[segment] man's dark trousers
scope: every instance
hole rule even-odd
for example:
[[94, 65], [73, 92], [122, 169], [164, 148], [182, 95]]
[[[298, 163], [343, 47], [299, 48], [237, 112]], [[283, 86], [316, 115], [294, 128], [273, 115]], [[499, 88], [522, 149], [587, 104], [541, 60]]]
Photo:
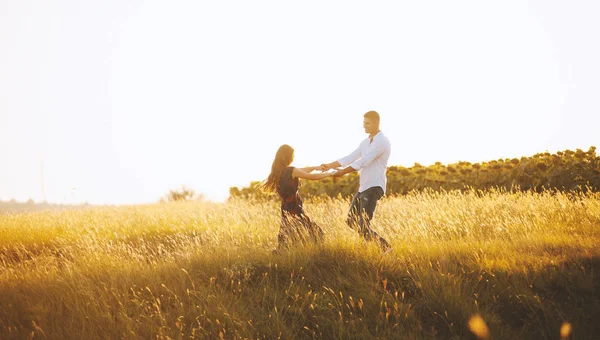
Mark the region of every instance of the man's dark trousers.
[[370, 222], [373, 216], [378, 200], [383, 196], [384, 192], [382, 188], [378, 186], [374, 186], [356, 194], [355, 195], [352, 201], [348, 215], [347, 223], [351, 228], [356, 229], [358, 228], [359, 233], [365, 240], [372, 241], [378, 241], [382, 250], [386, 250], [390, 248], [389, 243], [383, 238], [378, 235], [370, 226]]

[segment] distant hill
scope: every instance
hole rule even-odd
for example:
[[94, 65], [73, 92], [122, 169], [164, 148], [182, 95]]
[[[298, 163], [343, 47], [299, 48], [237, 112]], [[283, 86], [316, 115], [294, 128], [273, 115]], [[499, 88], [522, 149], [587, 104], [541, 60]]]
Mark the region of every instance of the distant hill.
[[[461, 162], [445, 165], [439, 162], [428, 166], [423, 166], [417, 163], [410, 167], [390, 166], [387, 171], [388, 180], [387, 187], [387, 195], [401, 195], [413, 191], [433, 190], [438, 191], [465, 190], [487, 190], [493, 188], [501, 188], [507, 190], [526, 190], [543, 191], [548, 189], [566, 191], [600, 191], [600, 158], [596, 154], [596, 146], [591, 146], [586, 152], [580, 149], [559, 151], [555, 153], [539, 153], [529, 157], [510, 158], [487, 161], [477, 163]], [[340, 178], [329, 178], [319, 181], [303, 181], [300, 192], [303, 197], [320, 196], [335, 197], [339, 195], [345, 197], [354, 194], [358, 187], [358, 176], [356, 172]], [[244, 188], [230, 187], [230, 198], [246, 198], [263, 199], [271, 196], [259, 191], [259, 180]]]
[[77, 205], [59, 204], [53, 204], [45, 202], [36, 203], [32, 200], [28, 200], [27, 202], [19, 202], [15, 200], [5, 201], [0, 200], [0, 213], [15, 213], [28, 212], [50, 210], [72, 209], [77, 208], [86, 207], [90, 205], [86, 203]]

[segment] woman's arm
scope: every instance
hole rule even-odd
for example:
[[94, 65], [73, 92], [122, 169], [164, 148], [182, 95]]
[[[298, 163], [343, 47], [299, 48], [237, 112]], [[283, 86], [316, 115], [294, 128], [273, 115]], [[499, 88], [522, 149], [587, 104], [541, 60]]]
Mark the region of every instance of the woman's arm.
[[292, 173], [292, 177], [296, 177], [305, 179], [314, 180], [319, 180], [328, 177], [332, 176], [333, 174], [332, 172], [312, 173], [310, 173], [303, 170], [305, 169], [294, 168], [293, 172]]
[[310, 167], [305, 167], [300, 170], [302, 170], [308, 173], [309, 173], [315, 170], [318, 170], [322, 167], [318, 166], [314, 166]]

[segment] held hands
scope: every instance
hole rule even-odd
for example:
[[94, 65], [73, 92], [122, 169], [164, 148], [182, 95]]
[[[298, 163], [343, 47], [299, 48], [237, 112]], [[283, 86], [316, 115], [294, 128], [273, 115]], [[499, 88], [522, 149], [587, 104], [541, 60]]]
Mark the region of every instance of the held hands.
[[328, 164], [322, 164], [319, 166], [311, 166], [304, 169], [305, 171], [310, 172], [314, 171], [325, 172], [332, 169], [339, 170]]
[[332, 173], [334, 178], [335, 177], [340, 177], [344, 175], [349, 172], [347, 168], [340, 168], [341, 165], [337, 162], [332, 162], [334, 163], [324, 163], [320, 165], [319, 170], [323, 172], [325, 171], [332, 170], [330, 169], [336, 170], [336, 171]]
[[347, 172], [345, 172], [340, 169], [335, 169], [335, 171], [326, 171], [321, 173], [325, 175], [324, 179], [326, 177], [341, 177]]
[[324, 179], [326, 177], [334, 176], [337, 171], [327, 171], [334, 168], [332, 168], [326, 169], [320, 166], [316, 166], [314, 167], [310, 167], [311, 171], [317, 171], [324, 175]]
[[[332, 163], [324, 163], [319, 166], [320, 167], [315, 167], [315, 170], [319, 170], [323, 173], [327, 173], [329, 175], [325, 177], [340, 177], [347, 173], [341, 170], [343, 170], [332, 165]], [[336, 171], [331, 172], [327, 172], [332, 169]]]
[[324, 178], [329, 177], [339, 177], [343, 176], [343, 172], [337, 169], [335, 170], [337, 171], [326, 171], [321, 173], [324, 175]]
[[320, 171], [326, 171], [332, 168], [329, 164], [324, 163], [320, 165], [319, 168]]
[[[333, 177], [341, 177], [347, 173], [349, 172], [347, 171], [343, 171], [346, 169], [342, 169], [338, 168], [331, 163], [324, 163], [319, 166], [309, 167], [304, 170], [309, 170], [309, 172], [316, 171], [320, 171], [323, 176], [323, 177], [320, 178]], [[330, 170], [336, 170], [334, 171], [328, 171]]]

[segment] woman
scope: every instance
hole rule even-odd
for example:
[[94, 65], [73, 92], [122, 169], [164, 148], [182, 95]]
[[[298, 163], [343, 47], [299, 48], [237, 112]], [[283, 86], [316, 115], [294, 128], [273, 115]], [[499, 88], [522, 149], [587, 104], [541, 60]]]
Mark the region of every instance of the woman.
[[304, 212], [301, 198], [298, 191], [299, 182], [299, 178], [314, 180], [319, 180], [334, 175], [330, 172], [312, 173], [311, 172], [321, 167], [315, 167], [297, 168], [290, 166], [294, 158], [294, 149], [288, 145], [284, 144], [278, 150], [274, 159], [269, 177], [263, 185], [266, 190], [278, 193], [282, 200], [281, 207], [282, 219], [278, 236], [278, 249], [290, 246], [292, 242], [304, 243], [308, 241], [318, 242], [323, 239], [323, 230], [307, 216]]

